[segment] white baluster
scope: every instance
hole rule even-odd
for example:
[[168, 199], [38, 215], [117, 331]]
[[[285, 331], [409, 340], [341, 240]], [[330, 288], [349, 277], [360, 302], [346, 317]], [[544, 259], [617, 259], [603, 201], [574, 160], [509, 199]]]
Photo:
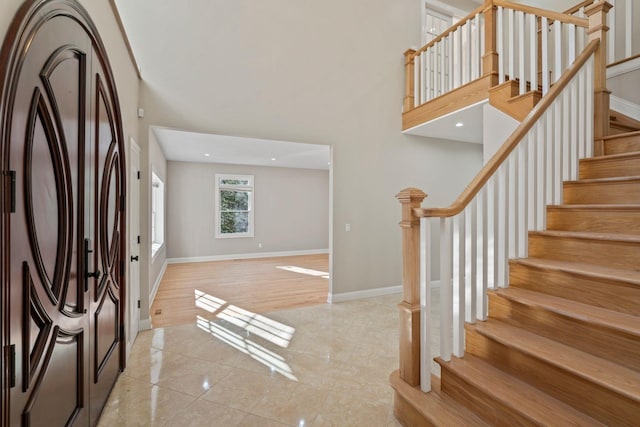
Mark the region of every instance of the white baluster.
[[531, 90], [538, 90], [538, 81], [537, 77], [538, 71], [538, 49], [537, 24], [536, 15], [532, 14], [529, 14], [529, 32], [530, 42], [529, 40], [530, 58], [530, 72]]
[[586, 154], [586, 141], [585, 128], [582, 124], [584, 123], [585, 119], [586, 102], [585, 95], [585, 76], [581, 69], [576, 77], [578, 87], [577, 92], [578, 116], [577, 128], [578, 156], [581, 159], [585, 158]]
[[424, 101], [424, 72], [423, 55], [419, 54], [414, 57], [414, 90], [415, 106], [421, 105]]
[[537, 164], [536, 148], [537, 141], [536, 134], [537, 130], [533, 126], [525, 138], [527, 142], [527, 161], [528, 165], [526, 198], [527, 196], [527, 229], [532, 230], [536, 229], [536, 217], [535, 213], [536, 209], [536, 204], [537, 182], [536, 178]]
[[474, 74], [473, 79], [478, 79], [481, 75], [482, 66], [481, 63], [482, 59], [481, 42], [482, 38], [482, 34], [480, 30], [480, 14], [476, 14], [474, 21], [475, 32], [473, 48], [474, 52]]
[[504, 21], [504, 9], [502, 6], [498, 6], [496, 16], [496, 36], [498, 59], [498, 64], [499, 84], [504, 83], [505, 79], [505, 59], [506, 53], [504, 49], [504, 33], [503, 29]]
[[428, 218], [420, 218], [420, 321], [421, 325], [420, 332], [420, 362], [421, 390], [428, 393], [431, 389], [431, 322], [430, 318], [431, 304], [431, 286], [430, 271], [431, 257], [430, 224]]
[[456, 88], [454, 85], [454, 40], [455, 32], [452, 32], [448, 38], [448, 44], [447, 42], [448, 48], [448, 90], [452, 90]]
[[453, 288], [454, 307], [453, 320], [454, 339], [453, 342], [453, 354], [457, 357], [463, 357], [465, 348], [464, 342], [465, 336], [464, 326], [465, 320], [465, 238], [465, 210], [455, 217], [453, 223], [454, 229]]
[[509, 167], [510, 161], [509, 157], [498, 170], [498, 222], [498, 243], [497, 247], [498, 251], [499, 271], [499, 284], [506, 287], [508, 283], [508, 261], [509, 255], [508, 251], [509, 241], [508, 235], [509, 227], [510, 207], [509, 194]]
[[567, 24], [568, 38], [568, 56], [567, 69], [575, 61], [576, 55], [576, 26], [573, 24]]
[[569, 91], [565, 90], [565, 92], [561, 95], [562, 99], [562, 121], [563, 125], [562, 130], [562, 144], [563, 150], [562, 154], [563, 162], [563, 181], [567, 181], [571, 179], [570, 154], [570, 141], [571, 135], [570, 130], [571, 126], [570, 107]]
[[527, 157], [527, 142], [525, 138], [518, 146], [518, 209], [517, 213], [518, 217], [518, 240], [517, 257], [522, 258], [527, 257], [527, 249], [526, 245], [527, 241], [526, 237], [528, 221], [527, 216], [528, 216], [527, 207], [528, 203], [527, 192], [527, 183], [529, 163]]
[[553, 76], [552, 83], [555, 83], [560, 77], [564, 68], [563, 67], [563, 55], [562, 30], [562, 23], [559, 21], [555, 21], [553, 25], [554, 42], [555, 58], [553, 66]]
[[477, 315], [478, 319], [484, 321], [487, 317], [487, 308], [488, 304], [487, 299], [488, 280], [489, 276], [488, 267], [488, 242], [489, 238], [488, 229], [488, 221], [489, 217], [487, 187], [486, 183], [479, 194], [478, 201], [478, 224], [480, 244], [478, 250], [478, 258], [480, 274], [478, 280], [479, 282], [477, 292], [478, 296], [477, 301]]
[[425, 57], [425, 91], [426, 95], [425, 96], [425, 100], [428, 101], [432, 99], [433, 97], [431, 92], [432, 88], [431, 83], [431, 56], [432, 48], [428, 48], [423, 54]]
[[465, 263], [465, 288], [467, 293], [465, 301], [466, 303], [466, 313], [465, 320], [471, 323], [475, 323], [476, 319], [476, 297], [477, 275], [477, 239], [476, 202], [474, 198], [467, 207], [465, 216], [466, 224], [466, 239], [465, 246], [466, 250]]
[[554, 182], [556, 170], [555, 166], [557, 159], [554, 158], [555, 146], [553, 136], [553, 104], [544, 115], [544, 139], [546, 158], [546, 164], [547, 176], [545, 181], [546, 183], [546, 192], [545, 205], [549, 205], [554, 204], [556, 199]]
[[548, 92], [550, 87], [549, 76], [549, 47], [548, 35], [549, 31], [549, 26], [547, 17], [541, 17], [541, 57], [542, 65], [541, 63], [542, 73], [541, 77], [542, 81], [542, 94], [544, 95]]
[[511, 9], [507, 9], [508, 23], [509, 28], [508, 41], [508, 48], [509, 70], [509, 80], [515, 80], [515, 42], [516, 38], [515, 25], [515, 11]]
[[519, 87], [519, 91], [520, 95], [521, 95], [527, 92], [526, 87], [526, 82], [525, 59], [526, 55], [525, 46], [525, 16], [524, 12], [517, 11], [518, 33], [518, 52], [519, 64], [518, 69]]
[[451, 277], [452, 269], [452, 229], [451, 218], [445, 217], [440, 219], [440, 240], [441, 244], [440, 253], [440, 308], [441, 312], [440, 319], [441, 324], [440, 349], [441, 358], [446, 361], [451, 360], [452, 346], [453, 320], [453, 313], [452, 309], [453, 293]]
[[500, 190], [499, 187], [499, 174], [497, 173], [492, 180], [492, 183], [490, 193], [490, 205], [492, 213], [489, 230], [491, 241], [489, 248], [492, 262], [491, 271], [491, 280], [489, 284], [492, 289], [498, 289], [501, 279], [500, 272], [499, 249], [498, 250], [499, 240], [500, 221], [499, 212], [501, 209], [498, 196]]
[[439, 51], [440, 53], [439, 63], [440, 65], [440, 94], [446, 93], [447, 91], [445, 84], [446, 80], [446, 64], [447, 62], [445, 58], [446, 46], [446, 38], [443, 41], [439, 43], [440, 47]]
[[594, 100], [593, 57], [593, 55], [587, 62], [585, 74], [586, 74], [586, 86], [585, 90], [587, 94], [587, 107], [586, 112], [587, 124], [585, 138], [586, 138], [587, 144], [586, 157], [592, 157], [593, 155], [594, 135], [593, 120], [590, 119], [593, 117]]
[[467, 22], [464, 26], [466, 34], [466, 49], [463, 49], [465, 53], [465, 78], [464, 83], [470, 82], [472, 78], [472, 51], [473, 47], [472, 34], [472, 30], [470, 22]]
[[508, 248], [509, 258], [514, 258], [518, 257], [519, 236], [518, 231], [519, 227], [518, 204], [518, 191], [519, 183], [518, 166], [519, 150], [514, 149], [510, 155], [509, 162], [509, 213], [509, 246]]
[[617, 57], [616, 52], [616, 39], [615, 34], [617, 33], [616, 28], [616, 17], [617, 13], [615, 13], [616, 9], [616, 0], [611, 0], [607, 1], [613, 6], [614, 13], [607, 13], [607, 24], [609, 28], [607, 40], [608, 42], [607, 50], [608, 52], [608, 63], [612, 63], [616, 61]]
[[563, 128], [566, 127], [564, 122], [562, 96], [560, 96], [554, 101], [553, 108], [554, 132], [553, 141], [554, 139], [554, 155], [555, 159], [554, 166], [554, 192], [555, 196], [554, 201], [555, 204], [562, 204], [563, 198], [563, 191], [562, 182], [566, 179], [563, 172], [564, 158]]
[[551, 170], [545, 161], [546, 157], [545, 134], [546, 114], [541, 117], [536, 125], [537, 126], [536, 135], [537, 139], [536, 146], [536, 153], [537, 159], [536, 164], [538, 181], [536, 187], [536, 213], [535, 230], [542, 230], [546, 229], [546, 216], [545, 214], [547, 202], [547, 186], [548, 174]]
[[571, 82], [569, 91], [571, 99], [570, 110], [571, 118], [571, 122], [570, 156], [570, 180], [577, 180], [578, 168], [578, 115], [578, 101], [577, 80], [574, 78]]

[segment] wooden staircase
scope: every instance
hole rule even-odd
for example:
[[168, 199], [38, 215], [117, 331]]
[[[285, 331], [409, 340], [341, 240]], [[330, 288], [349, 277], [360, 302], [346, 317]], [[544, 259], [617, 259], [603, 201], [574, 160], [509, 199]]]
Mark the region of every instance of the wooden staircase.
[[392, 374], [391, 381], [396, 391], [396, 417], [406, 426], [441, 425], [579, 425], [640, 426], [640, 132], [636, 131], [604, 138], [604, 155], [580, 161], [579, 180], [564, 183], [563, 194], [564, 205], [547, 207], [547, 230], [529, 233], [529, 258], [510, 260], [509, 287], [489, 293], [489, 320], [466, 325], [466, 350], [464, 358], [436, 359], [441, 368], [441, 379], [433, 381], [431, 393], [421, 393]]

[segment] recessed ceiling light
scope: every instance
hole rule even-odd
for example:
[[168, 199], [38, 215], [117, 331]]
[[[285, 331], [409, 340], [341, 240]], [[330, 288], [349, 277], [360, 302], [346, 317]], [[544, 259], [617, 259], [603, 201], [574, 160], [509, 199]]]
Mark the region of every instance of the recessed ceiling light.
[[458, 122], [454, 125], [457, 127], [463, 127], [464, 125], [464, 123], [462, 122]]
[[276, 158], [274, 157], [271, 158], [272, 161], [276, 161]]
[[210, 157], [210, 153], [205, 153], [204, 156], [206, 157]]

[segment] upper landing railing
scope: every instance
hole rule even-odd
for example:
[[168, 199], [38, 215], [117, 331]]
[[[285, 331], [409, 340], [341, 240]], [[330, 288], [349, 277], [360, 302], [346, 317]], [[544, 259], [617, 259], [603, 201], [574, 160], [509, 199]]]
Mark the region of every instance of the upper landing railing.
[[[487, 97], [488, 89], [510, 80], [517, 81], [520, 95], [533, 89], [541, 91], [543, 96], [574, 61], [587, 43], [589, 22], [588, 11], [601, 1], [587, 0], [563, 13], [555, 12], [499, 0], [486, 0], [485, 3], [418, 50], [410, 49], [405, 52], [405, 83], [404, 114], [409, 113], [403, 124], [405, 130], [421, 122], [414, 110], [437, 98], [457, 90], [455, 102], [465, 98], [469, 105]], [[631, 0], [617, 0], [620, 11], [630, 14], [622, 19], [613, 13], [609, 14], [610, 27], [623, 31], [624, 35], [616, 34], [608, 38], [608, 63], [632, 54], [632, 26], [633, 6]], [[441, 110], [442, 114], [450, 112], [450, 108]]]

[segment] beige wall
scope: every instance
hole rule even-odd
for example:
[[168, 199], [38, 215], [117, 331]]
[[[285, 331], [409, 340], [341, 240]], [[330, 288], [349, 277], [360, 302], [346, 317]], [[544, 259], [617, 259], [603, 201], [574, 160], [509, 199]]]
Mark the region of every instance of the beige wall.
[[[169, 161], [168, 166], [168, 258], [200, 257], [252, 253], [328, 249], [329, 223], [329, 172], [324, 170], [298, 169]], [[254, 175], [254, 225], [254, 238], [215, 239], [215, 177], [217, 173]]]
[[[404, 187], [416, 186], [430, 194], [426, 205], [438, 206], [450, 203], [466, 185], [482, 164], [482, 147], [474, 144], [456, 143], [402, 135], [401, 130], [401, 110], [404, 86], [403, 50], [420, 42], [420, 0], [373, 0], [303, 2], [292, 0], [262, 2], [212, 0], [202, 4], [201, 16], [193, 16], [177, 3], [170, 5], [174, 28], [189, 28], [193, 33], [189, 44], [168, 38], [164, 29], [151, 26], [144, 29], [146, 51], [161, 49], [169, 57], [181, 58], [178, 63], [170, 61], [161, 69], [143, 69], [144, 83], [141, 90], [141, 103], [146, 111], [143, 126], [155, 125], [204, 132], [333, 145], [333, 294], [399, 285], [401, 281], [400, 209], [394, 195]], [[162, 11], [143, 9], [140, 16], [152, 23]], [[351, 223], [351, 232], [345, 232], [345, 223]]]

